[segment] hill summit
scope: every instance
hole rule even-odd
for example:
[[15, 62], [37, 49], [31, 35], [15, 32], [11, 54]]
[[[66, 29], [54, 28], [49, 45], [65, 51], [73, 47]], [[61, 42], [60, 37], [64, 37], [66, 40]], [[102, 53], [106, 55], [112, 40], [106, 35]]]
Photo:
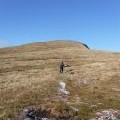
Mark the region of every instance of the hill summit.
[[0, 49], [0, 53], [2, 54], [6, 53], [10, 54], [8, 53], [23, 52], [27, 52], [36, 51], [50, 49], [48, 50], [54, 49], [63, 48], [67, 47], [65, 48], [75, 47], [80, 49], [83, 50], [89, 49], [89, 48], [86, 44], [74, 41], [70, 41], [58, 40], [54, 40], [56, 41], [43, 42], [39, 42], [27, 44], [21, 45], [19, 46], [6, 48]]

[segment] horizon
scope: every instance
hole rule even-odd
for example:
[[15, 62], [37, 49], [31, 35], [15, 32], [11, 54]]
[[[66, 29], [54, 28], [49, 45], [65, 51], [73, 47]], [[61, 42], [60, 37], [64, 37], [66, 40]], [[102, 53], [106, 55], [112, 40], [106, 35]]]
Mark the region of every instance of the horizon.
[[22, 1], [16, 0], [1, 0], [0, 3], [0, 39], [0, 48], [9, 47], [36, 42], [43, 42], [57, 40], [70, 40], [85, 43], [92, 49], [110, 51], [116, 52], [120, 52], [120, 15], [120, 2], [119, 0], [113, 1], [115, 0], [103, 0], [99, 1], [93, 0], [75, 0], [77, 1], [72, 0], [68, 0], [64, 1], [65, 0], [58, 1], [54, 0], [48, 1], [50, 0], [20, 0]]

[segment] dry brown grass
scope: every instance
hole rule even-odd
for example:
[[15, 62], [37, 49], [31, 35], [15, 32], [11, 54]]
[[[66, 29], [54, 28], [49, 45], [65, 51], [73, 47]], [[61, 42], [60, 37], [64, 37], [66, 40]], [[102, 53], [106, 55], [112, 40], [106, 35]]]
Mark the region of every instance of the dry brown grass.
[[[116, 53], [101, 51], [89, 50], [79, 43], [63, 41], [52, 41], [54, 42], [42, 43], [37, 43], [26, 45], [19, 47], [8, 48], [0, 49], [0, 119], [6, 119], [8, 116], [14, 118], [17, 112], [27, 106], [37, 105], [41, 104], [45, 104], [46, 100], [51, 102], [47, 105], [53, 107], [57, 106], [62, 107], [66, 105], [57, 98], [58, 94], [57, 89], [59, 81], [62, 80], [66, 82], [67, 88], [71, 93], [68, 101], [72, 106], [76, 107], [80, 110], [79, 115], [79, 119], [87, 119], [91, 117], [93, 113], [100, 109], [109, 108], [113, 108], [120, 109], [120, 53]], [[65, 73], [62, 75], [59, 74], [59, 63], [63, 60], [70, 66], [65, 68]], [[81, 85], [80, 82], [83, 79], [88, 79], [92, 82], [87, 85]], [[71, 69], [75, 74], [69, 74]]]

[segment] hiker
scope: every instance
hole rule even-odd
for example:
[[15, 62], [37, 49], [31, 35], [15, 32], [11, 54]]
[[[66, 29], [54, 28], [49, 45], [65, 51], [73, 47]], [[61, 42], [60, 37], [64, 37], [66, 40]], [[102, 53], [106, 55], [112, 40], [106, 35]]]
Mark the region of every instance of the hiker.
[[64, 66], [63, 60], [60, 65], [60, 73], [63, 73], [65, 65]]

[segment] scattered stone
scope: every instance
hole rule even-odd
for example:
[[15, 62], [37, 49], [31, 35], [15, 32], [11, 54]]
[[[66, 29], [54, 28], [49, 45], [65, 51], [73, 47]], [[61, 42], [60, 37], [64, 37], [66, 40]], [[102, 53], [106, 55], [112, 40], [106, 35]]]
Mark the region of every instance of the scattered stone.
[[29, 111], [28, 109], [25, 109], [23, 110], [25, 113]]
[[22, 112], [22, 115], [21, 113], [19, 118], [19, 115], [17, 120], [77, 120], [77, 114], [78, 110], [76, 108], [72, 108], [75, 110], [71, 113], [71, 109], [70, 111], [68, 108], [66, 108], [61, 111], [60, 110], [60, 114], [56, 116], [57, 115], [52, 114], [51, 110], [49, 110], [49, 111], [44, 109], [38, 108], [32, 108], [28, 109], [24, 109]]
[[23, 120], [32, 120], [30, 118], [26, 118]]
[[21, 113], [19, 118], [17, 119], [20, 120], [49, 120], [50, 116], [50, 111], [44, 110], [40, 109], [42, 108], [36, 109], [38, 108], [35, 109], [32, 108], [28, 109], [24, 109], [22, 113]]
[[70, 93], [70, 92], [66, 90], [66, 86], [65, 82], [61, 81], [59, 82], [59, 86], [58, 90], [61, 94], [65, 95], [69, 95]]
[[91, 118], [93, 119], [89, 119], [92, 120], [97, 120], [95, 118]]
[[96, 113], [96, 119], [94, 120], [120, 120], [120, 110], [116, 110], [111, 109], [107, 110], [104, 110]]

